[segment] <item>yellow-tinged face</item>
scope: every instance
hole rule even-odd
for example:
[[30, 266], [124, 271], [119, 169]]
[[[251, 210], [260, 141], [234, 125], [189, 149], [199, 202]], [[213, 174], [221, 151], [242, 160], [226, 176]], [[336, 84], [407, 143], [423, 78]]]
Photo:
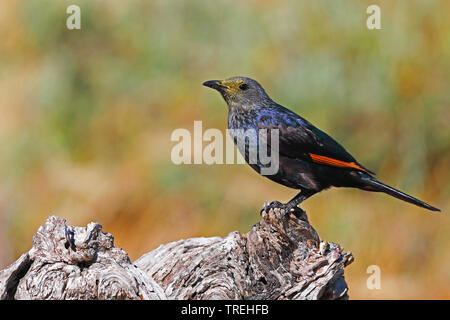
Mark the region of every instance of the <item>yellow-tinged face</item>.
[[242, 90], [241, 86], [244, 85], [244, 81], [240, 79], [230, 79], [226, 80], [218, 81], [218, 84], [225, 87], [226, 92], [230, 94], [234, 94]]
[[234, 77], [224, 80], [213, 80], [204, 82], [203, 85], [210, 87], [217, 90], [222, 93], [232, 95], [238, 94], [249, 89], [250, 81], [251, 79], [240, 77]]
[[262, 87], [255, 80], [245, 77], [234, 77], [224, 80], [212, 80], [204, 82], [203, 85], [214, 89], [221, 93], [222, 97], [224, 98], [228, 105], [239, 106], [245, 106], [259, 104], [263, 101], [269, 101], [270, 99], [267, 95]]

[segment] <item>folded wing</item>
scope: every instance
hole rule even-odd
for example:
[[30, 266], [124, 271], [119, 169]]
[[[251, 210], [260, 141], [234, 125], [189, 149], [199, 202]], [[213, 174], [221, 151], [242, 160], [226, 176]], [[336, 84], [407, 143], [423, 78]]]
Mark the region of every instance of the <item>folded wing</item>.
[[[283, 155], [292, 158], [309, 161], [320, 164], [325, 165], [342, 168], [346, 168], [363, 171], [374, 175], [374, 173], [357, 162], [355, 158], [349, 153], [336, 141], [324, 132], [314, 126], [306, 120], [289, 110], [279, 105], [275, 108], [262, 110], [258, 120], [258, 129], [279, 129], [279, 152]], [[267, 135], [267, 142], [270, 146], [270, 135]]]

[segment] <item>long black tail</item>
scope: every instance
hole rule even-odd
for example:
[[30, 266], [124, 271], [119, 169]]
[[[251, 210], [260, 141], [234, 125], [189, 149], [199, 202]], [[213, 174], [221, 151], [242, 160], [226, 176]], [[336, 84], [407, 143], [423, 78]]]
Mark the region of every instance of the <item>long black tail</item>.
[[416, 205], [423, 208], [433, 211], [441, 211], [441, 210], [419, 200], [413, 197], [394, 188], [382, 183], [373, 177], [366, 174], [361, 174], [360, 177], [363, 184], [362, 189], [370, 191], [379, 192], [383, 192], [399, 199]]

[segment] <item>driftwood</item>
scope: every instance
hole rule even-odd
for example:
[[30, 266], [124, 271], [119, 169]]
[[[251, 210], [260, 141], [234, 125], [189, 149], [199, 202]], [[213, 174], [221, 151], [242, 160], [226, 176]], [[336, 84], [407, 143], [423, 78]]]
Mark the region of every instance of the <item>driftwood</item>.
[[317, 233], [310, 225], [305, 214], [301, 210], [283, 216], [284, 210], [270, 209], [261, 213], [262, 218], [246, 235], [235, 231], [225, 237], [193, 238], [162, 245], [132, 263], [124, 250], [114, 247], [112, 234], [102, 232], [101, 224], [91, 223], [84, 227], [69, 227], [64, 219], [52, 215], [38, 230], [33, 239], [33, 247], [10, 266], [0, 272], [0, 299], [291, 299], [348, 299], [347, 287], [343, 274], [343, 268], [352, 262], [353, 258], [350, 252], [344, 253], [339, 245], [321, 241]]

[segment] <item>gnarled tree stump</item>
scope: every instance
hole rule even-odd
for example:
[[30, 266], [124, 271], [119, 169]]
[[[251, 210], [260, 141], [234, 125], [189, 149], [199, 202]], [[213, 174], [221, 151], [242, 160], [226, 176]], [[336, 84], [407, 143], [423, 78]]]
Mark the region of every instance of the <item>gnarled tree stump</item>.
[[344, 253], [339, 245], [321, 241], [317, 233], [309, 223], [305, 214], [299, 210], [283, 216], [283, 209], [262, 211], [262, 219], [247, 233], [231, 232], [227, 237], [193, 238], [162, 245], [132, 263], [124, 250], [113, 246], [113, 235], [103, 232], [99, 223], [91, 223], [86, 227], [69, 227], [64, 219], [52, 215], [38, 230], [33, 239], [33, 248], [0, 273], [0, 299], [346, 299], [348, 290], [343, 274], [343, 268], [354, 260], [350, 252]]

